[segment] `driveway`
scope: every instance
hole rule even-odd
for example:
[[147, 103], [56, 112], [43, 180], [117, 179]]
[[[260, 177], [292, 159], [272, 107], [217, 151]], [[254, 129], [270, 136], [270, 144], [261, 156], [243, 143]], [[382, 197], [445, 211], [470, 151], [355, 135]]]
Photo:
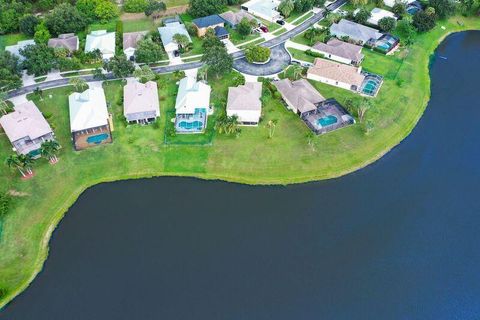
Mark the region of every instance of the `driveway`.
[[238, 71], [245, 74], [257, 76], [266, 76], [276, 74], [282, 71], [285, 67], [289, 65], [291, 61], [291, 58], [284, 46], [284, 44], [281, 44], [271, 49], [271, 59], [268, 63], [259, 65], [260, 64], [251, 64], [244, 58], [239, 59], [234, 61], [234, 68]]

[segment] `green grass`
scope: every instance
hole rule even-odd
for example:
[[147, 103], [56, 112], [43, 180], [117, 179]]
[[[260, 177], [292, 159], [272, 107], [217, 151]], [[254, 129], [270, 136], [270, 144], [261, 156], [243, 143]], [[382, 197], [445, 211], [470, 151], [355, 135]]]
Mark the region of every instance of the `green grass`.
[[[12, 34], [4, 35], [0, 35], [0, 50], [4, 50], [6, 46], [13, 45], [17, 44], [18, 41], [26, 40], [30, 38], [22, 33], [17, 33], [19, 34]], [[34, 37], [29, 37], [31, 38], [33, 38]]]
[[324, 39], [326, 35], [326, 31], [322, 32], [314, 38], [312, 42], [304, 37], [304, 33], [302, 33], [292, 38], [291, 37], [291, 41], [308, 46], [311, 46], [318, 42], [323, 42]]
[[294, 21], [295, 26], [296, 25], [299, 25], [305, 21], [313, 16], [315, 14], [312, 12], [308, 12], [310, 13], [306, 14], [296, 21]]
[[87, 29], [87, 34], [93, 31], [101, 30], [105, 30], [108, 32], [115, 32], [116, 30], [116, 24], [117, 20], [113, 20], [111, 21], [103, 24], [101, 23], [95, 23], [90, 25]]
[[164, 0], [166, 1], [162, 1], [166, 4], [167, 8], [179, 6], [186, 5], [188, 5], [189, 1], [190, 0]]
[[123, 31], [126, 32], [130, 32], [149, 31], [154, 31], [158, 27], [157, 24], [155, 24], [151, 18], [143, 18], [141, 19], [135, 20], [131, 20], [123, 21]]
[[278, 36], [279, 35], [287, 31], [283, 26], [282, 28], [278, 29], [277, 30], [273, 32], [273, 34]]
[[202, 39], [196, 36], [191, 36], [192, 44], [192, 49], [189, 51], [183, 54], [181, 54], [181, 57], [187, 57], [196, 55], [203, 54], [204, 51], [202, 46], [203, 42]]
[[229, 29], [230, 39], [233, 44], [238, 45], [236, 44], [241, 44], [248, 41], [252, 41], [250, 40], [261, 38], [261, 35], [258, 33], [253, 33], [245, 37], [241, 35], [234, 29]]
[[311, 56], [304, 52], [304, 51], [293, 48], [287, 48], [287, 49], [293, 57], [293, 58], [307, 62], [309, 62], [313, 63], [315, 59], [315, 57]]
[[[159, 127], [128, 126], [123, 122], [119, 100], [122, 86], [116, 81], [105, 85], [107, 100], [112, 103], [115, 127], [113, 144], [100, 146], [80, 152], [73, 152], [70, 137], [67, 102], [71, 87], [58, 88], [45, 91], [43, 102], [38, 97], [30, 95], [43, 113], [51, 115], [49, 119], [63, 148], [59, 154], [60, 162], [53, 167], [44, 160], [38, 160], [35, 164], [36, 177], [27, 181], [19, 180], [19, 173], [3, 168], [0, 172], [0, 186], [18, 192], [13, 200], [11, 212], [4, 218], [0, 243], [0, 286], [7, 294], [1, 298], [0, 307], [27, 287], [41, 269], [48, 253], [48, 242], [52, 232], [67, 210], [85, 189], [95, 184], [122, 179], [168, 175], [196, 177], [259, 184], [279, 183], [284, 184], [331, 178], [343, 175], [363, 167], [376, 160], [404, 139], [413, 129], [423, 113], [430, 97], [429, 58], [441, 39], [450, 32], [480, 28], [480, 19], [456, 17], [441, 23], [447, 30], [437, 27], [429, 33], [420, 35], [408, 52], [398, 56], [367, 55], [364, 65], [374, 72], [383, 73], [386, 79], [377, 97], [373, 99], [374, 107], [366, 116], [375, 128], [366, 136], [360, 124], [317, 137], [314, 151], [308, 144], [305, 136], [308, 130], [295, 114], [286, 110], [281, 102], [265, 95], [262, 121], [258, 127], [243, 128], [239, 138], [215, 135], [211, 146], [164, 145], [165, 114], [173, 101], [171, 91], [175, 82], [170, 75], [162, 75], [160, 91], [162, 116]], [[348, 91], [319, 83], [313, 83], [325, 97], [334, 97], [343, 103], [347, 97], [359, 97]], [[217, 110], [221, 112], [226, 98], [227, 81], [211, 79], [214, 95], [212, 99], [222, 106]], [[4, 134], [0, 133], [0, 158], [5, 159], [11, 152], [11, 146]], [[267, 120], [278, 120], [274, 137], [268, 140]], [[395, 74], [379, 63], [403, 58], [400, 63], [392, 62], [391, 66], [398, 67]], [[457, 20], [464, 22], [464, 26], [458, 26]]]

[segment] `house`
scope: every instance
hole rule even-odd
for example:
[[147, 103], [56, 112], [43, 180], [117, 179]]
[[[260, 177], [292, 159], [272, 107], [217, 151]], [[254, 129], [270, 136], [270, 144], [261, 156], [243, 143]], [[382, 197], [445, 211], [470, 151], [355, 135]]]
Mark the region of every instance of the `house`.
[[208, 115], [214, 113], [210, 106], [210, 101], [211, 87], [205, 83], [198, 81], [194, 78], [190, 77], [186, 77], [179, 81], [179, 87], [175, 107], [176, 114], [175, 121], [175, 128], [178, 133], [202, 133], [206, 127]]
[[383, 9], [378, 8], [374, 8], [371, 12], [371, 17], [366, 22], [372, 25], [378, 26], [379, 21], [384, 18], [388, 17], [397, 20], [397, 19], [394, 13]]
[[374, 28], [373, 28], [362, 25], [345, 19], [343, 19], [336, 23], [332, 24], [330, 28], [330, 34], [340, 39], [346, 37], [356, 42], [361, 45], [363, 45], [367, 43], [374, 42], [379, 39], [384, 35]]
[[124, 87], [124, 116], [129, 123], [136, 123], [145, 124], [153, 122], [160, 116], [159, 101], [157, 83], [153, 81], [150, 81], [144, 84], [137, 81], [130, 81]]
[[198, 37], [202, 37], [205, 36], [208, 30], [211, 29], [215, 30], [215, 34], [220, 38], [217, 34], [217, 30], [222, 33], [225, 38], [225, 31], [226, 33], [226, 38], [228, 38], [228, 33], [225, 28], [225, 22], [220, 16], [215, 14], [216, 15], [212, 15], [195, 19], [192, 21], [194, 26], [196, 27]]
[[112, 138], [110, 126], [110, 119], [107, 107], [105, 95], [103, 89], [99, 87], [86, 89], [83, 93], [74, 92], [69, 97], [70, 126], [75, 150], [81, 150], [89, 147], [112, 142]]
[[248, 82], [237, 87], [230, 87], [228, 91], [228, 97], [226, 111], [228, 117], [237, 116], [239, 123], [243, 125], [258, 125], [261, 116], [262, 104], [261, 100], [262, 90], [262, 82]]
[[69, 52], [73, 52], [78, 50], [79, 48], [79, 38], [72, 33], [67, 33], [69, 34], [60, 34], [57, 38], [53, 38], [49, 39], [48, 44], [49, 47], [56, 48], [62, 48], [68, 50]]
[[24, 49], [28, 46], [31, 45], [35, 45], [35, 41], [33, 40], [22, 40], [24, 41], [20, 41], [15, 45], [7, 46], [5, 47], [5, 51], [7, 51], [11, 53], [13, 55], [19, 58], [19, 62], [21, 62], [26, 58], [20, 54], [20, 50]]
[[245, 11], [255, 16], [270, 22], [274, 22], [282, 18], [282, 17], [279, 11], [277, 11], [277, 8], [282, 1], [276, 0], [251, 0], [241, 5], [241, 8]]
[[326, 133], [348, 126], [355, 123], [354, 118], [334, 99], [328, 99], [317, 104], [315, 110], [307, 112], [301, 115], [301, 118], [310, 130], [312, 130], [316, 135]]
[[258, 24], [258, 20], [246, 11], [240, 11], [236, 12], [230, 11], [228, 11], [221, 14], [220, 13], [220, 17], [224, 20], [225, 24], [231, 28], [236, 28], [236, 27], [244, 18], [251, 22], [254, 21]]
[[361, 72], [361, 67], [357, 67], [343, 64], [337, 62], [316, 58], [313, 66], [308, 69], [306, 78], [335, 86], [356, 92], [360, 90], [365, 77]]
[[99, 49], [102, 55], [102, 59], [107, 60], [113, 58], [115, 54], [115, 32], [108, 32], [105, 30], [99, 30], [97, 31], [93, 31], [86, 36], [85, 52], [91, 52]]
[[273, 82], [273, 83], [277, 89], [286, 103], [287, 104], [287, 108], [300, 115], [307, 112], [315, 110], [317, 104], [325, 100], [325, 99], [307, 80], [303, 79], [292, 81], [288, 79], [285, 79]]
[[137, 43], [144, 38], [148, 31], [142, 31], [138, 32], [134, 32], [124, 33], [123, 36], [123, 51], [127, 58], [127, 59], [132, 60], [134, 59], [135, 52], [137, 47]]
[[38, 108], [32, 101], [29, 101], [16, 106], [14, 111], [5, 115], [0, 118], [0, 125], [13, 146], [13, 150], [19, 154], [29, 154], [36, 158], [40, 156], [40, 151], [42, 143], [46, 141], [54, 140], [54, 134], [50, 126]]
[[185, 35], [191, 41], [190, 35], [188, 33], [185, 27], [185, 25], [177, 21], [165, 23], [165, 27], [159, 27], [158, 30], [165, 50], [167, 54], [171, 54], [179, 50], [179, 46], [173, 39], [174, 35], [179, 34]]
[[[395, 4], [395, 3], [401, 1], [399, 0], [383, 0], [384, 4], [389, 7], [393, 7]], [[406, 3], [404, 4], [409, 5], [409, 4], [414, 2], [417, 0], [403, 0], [400, 2]]]
[[363, 61], [364, 56], [361, 52], [363, 47], [342, 41], [336, 38], [332, 38], [326, 43], [318, 42], [310, 49], [314, 52], [321, 54], [326, 58], [347, 64], [358, 65]]

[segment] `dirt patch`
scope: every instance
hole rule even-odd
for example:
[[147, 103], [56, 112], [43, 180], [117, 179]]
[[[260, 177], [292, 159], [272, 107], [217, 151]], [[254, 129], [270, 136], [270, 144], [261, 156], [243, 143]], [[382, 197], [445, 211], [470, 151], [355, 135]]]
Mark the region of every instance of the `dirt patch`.
[[22, 192], [12, 189], [8, 191], [8, 194], [13, 197], [23, 197], [28, 196], [28, 193]]

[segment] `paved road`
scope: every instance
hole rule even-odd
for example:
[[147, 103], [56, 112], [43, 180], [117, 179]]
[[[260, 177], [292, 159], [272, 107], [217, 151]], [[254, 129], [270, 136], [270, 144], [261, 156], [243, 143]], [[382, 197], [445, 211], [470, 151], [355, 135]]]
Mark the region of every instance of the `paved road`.
[[[273, 48], [278, 46], [290, 39], [303, 32], [319, 21], [324, 18], [324, 11], [322, 10], [293, 29], [273, 39], [267, 41], [262, 44], [262, 46]], [[37, 88], [44, 90], [50, 88], [67, 85], [69, 81], [69, 78], [47, 81], [37, 84], [26, 86], [16, 90], [9, 92], [8, 96], [9, 98], [27, 93], [33, 92]], [[201, 62], [192, 62], [189, 63], [171, 66], [164, 66], [152, 68], [156, 73], [168, 73], [202, 67], [203, 63]], [[338, 0], [327, 7], [328, 10], [332, 11], [343, 5], [348, 0]], [[244, 58], [244, 51], [239, 51], [231, 54], [235, 61]], [[82, 76], [87, 82], [96, 81], [92, 76]], [[113, 74], [107, 74], [107, 79], [114, 79]], [[256, 70], [255, 73], [262, 74], [263, 70]]]
[[235, 60], [233, 66], [236, 70], [246, 74], [257, 76], [266, 76], [276, 74], [282, 71], [290, 64], [291, 60], [290, 55], [285, 48], [283, 43], [276, 46], [271, 49], [271, 58], [269, 62], [263, 65], [253, 64], [249, 63], [245, 58]]

